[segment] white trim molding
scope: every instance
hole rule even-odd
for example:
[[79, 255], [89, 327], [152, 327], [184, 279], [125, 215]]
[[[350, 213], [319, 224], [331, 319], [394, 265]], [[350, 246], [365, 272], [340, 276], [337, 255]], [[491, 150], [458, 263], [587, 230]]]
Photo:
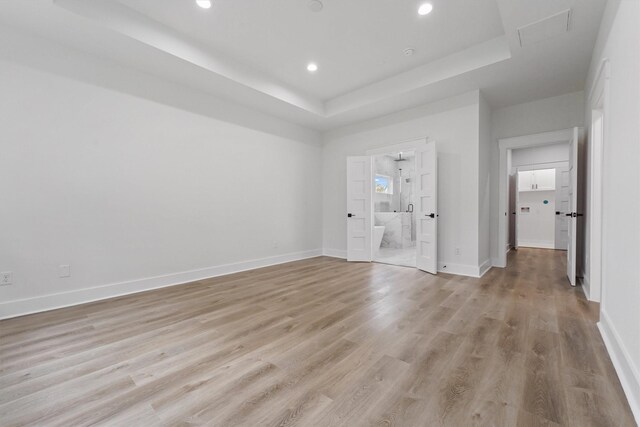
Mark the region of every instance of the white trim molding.
[[322, 252], [323, 256], [325, 256], [342, 259], [346, 259], [347, 257], [347, 251], [345, 250], [326, 248], [324, 248]]
[[640, 378], [639, 367], [634, 365], [634, 361], [629, 353], [610, 319], [605, 311], [601, 310], [600, 316], [600, 320], [597, 325], [619, 379], [637, 423], [640, 424]]
[[193, 270], [121, 282], [66, 292], [39, 296], [25, 299], [2, 302], [0, 304], [0, 319], [4, 319], [82, 304], [170, 286], [179, 285], [210, 278], [300, 260], [322, 256], [322, 249], [311, 250], [286, 254]]
[[483, 264], [479, 266], [460, 264], [442, 262], [438, 262], [438, 272], [451, 274], [470, 277], [477, 278], [481, 278], [492, 266], [490, 260], [486, 260]]
[[554, 241], [530, 241], [518, 239], [518, 247], [540, 248], [545, 249], [555, 249], [555, 245]]
[[[492, 261], [488, 259], [479, 266], [459, 264], [455, 264], [443, 262], [438, 262], [438, 272], [464, 276], [478, 278], [482, 277], [488, 271], [493, 267]], [[346, 259], [346, 251], [337, 249], [324, 248], [322, 252], [323, 256], [325, 256], [342, 259]]]
[[[498, 230], [498, 245], [507, 244], [508, 235], [507, 231], [508, 227], [508, 199], [507, 194], [509, 174], [508, 165], [508, 154], [510, 150], [522, 148], [550, 145], [569, 142], [573, 134], [573, 128], [561, 130], [501, 139], [498, 141], [499, 151], [499, 170], [498, 177], [499, 185], [498, 189], [499, 193]], [[507, 260], [506, 253], [499, 252], [494, 266], [505, 268]]]
[[479, 276], [477, 277], [483, 277], [493, 266], [492, 260], [491, 259], [487, 259], [480, 265], [479, 270]]
[[609, 129], [608, 118], [609, 87], [610, 71], [609, 60], [605, 58], [601, 62], [588, 96], [589, 114], [589, 170], [588, 176], [590, 190], [587, 217], [587, 226], [589, 230], [588, 261], [587, 270], [584, 277], [589, 277], [589, 299], [598, 302], [602, 301], [602, 279], [603, 275], [602, 252], [603, 230], [603, 196], [602, 192], [604, 176], [604, 146], [608, 138], [607, 134]]

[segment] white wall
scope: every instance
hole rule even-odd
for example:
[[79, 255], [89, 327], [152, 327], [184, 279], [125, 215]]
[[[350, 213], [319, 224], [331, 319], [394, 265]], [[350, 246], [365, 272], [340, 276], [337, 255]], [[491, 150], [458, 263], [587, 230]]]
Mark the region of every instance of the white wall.
[[491, 191], [491, 255], [495, 264], [497, 259], [499, 247], [498, 240], [498, 217], [500, 213], [498, 188], [499, 160], [498, 139], [527, 135], [557, 130], [566, 129], [577, 126], [584, 126], [584, 92], [576, 92], [531, 102], [493, 110], [491, 116], [492, 149], [491, 164], [491, 189], [496, 191]]
[[[517, 236], [518, 242], [518, 246], [545, 248], [553, 249], [555, 241], [555, 201], [556, 195], [555, 191], [524, 191], [519, 193], [517, 210], [518, 216], [518, 220], [517, 224], [518, 230]], [[526, 206], [531, 210], [527, 213], [522, 213], [521, 208]], [[543, 203], [546, 199], [547, 204]]]
[[[427, 136], [438, 143], [439, 181], [439, 241], [438, 254], [441, 266], [447, 265], [445, 270], [465, 274], [478, 274], [478, 189], [477, 185], [478, 167], [479, 92], [475, 91], [436, 103], [326, 133], [324, 137], [323, 162], [323, 239], [325, 252], [331, 255], [346, 256], [346, 157], [354, 155], [364, 155], [368, 149], [378, 148]], [[460, 254], [455, 254], [458, 247]]]
[[[640, 222], [637, 217], [640, 207], [640, 80], [640, 2], [636, 0], [611, 0], [607, 4], [586, 84], [586, 88], [590, 91], [602, 60], [608, 57], [610, 65], [609, 101], [605, 121], [603, 200], [602, 289], [600, 329], [637, 421], [640, 423]], [[588, 99], [585, 105], [586, 117], [589, 122], [591, 113]]]
[[529, 166], [553, 163], [558, 162], [567, 162], [569, 159], [569, 144], [555, 144], [546, 146], [517, 149], [512, 151], [512, 169], [521, 166]]
[[[3, 197], [0, 212], [0, 271], [13, 271], [13, 285], [0, 287], [0, 318], [180, 282], [321, 253], [321, 144], [312, 139], [294, 139], [262, 132], [82, 82], [7, 61], [0, 61], [0, 193]], [[58, 266], [71, 264], [71, 278], [59, 278]]]

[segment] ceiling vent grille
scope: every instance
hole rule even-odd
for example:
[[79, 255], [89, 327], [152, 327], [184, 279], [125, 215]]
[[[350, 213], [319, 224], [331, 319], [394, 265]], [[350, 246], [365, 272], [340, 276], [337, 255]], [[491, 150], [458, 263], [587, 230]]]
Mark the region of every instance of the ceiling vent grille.
[[521, 47], [529, 45], [561, 35], [569, 31], [571, 18], [571, 9], [566, 10], [518, 28], [517, 30]]

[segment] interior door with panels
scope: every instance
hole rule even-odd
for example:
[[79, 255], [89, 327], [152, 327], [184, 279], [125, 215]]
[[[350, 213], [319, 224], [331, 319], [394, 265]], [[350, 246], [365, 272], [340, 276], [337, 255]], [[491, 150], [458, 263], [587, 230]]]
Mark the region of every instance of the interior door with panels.
[[416, 169], [418, 205], [416, 221], [416, 238], [417, 242], [416, 253], [416, 267], [433, 274], [437, 274], [437, 249], [438, 245], [437, 238], [438, 225], [437, 204], [438, 175], [437, 166], [437, 155], [436, 142], [432, 141], [416, 149]]
[[568, 244], [568, 228], [570, 221], [566, 214], [570, 212], [569, 205], [569, 168], [565, 165], [556, 168], [556, 219], [555, 230], [556, 234], [555, 239], [555, 249], [563, 250], [567, 250]]
[[568, 191], [569, 208], [565, 216], [569, 220], [568, 227], [567, 264], [567, 276], [572, 286], [576, 286], [577, 240], [577, 230], [578, 180], [578, 128], [574, 128], [572, 138], [569, 144]]
[[347, 211], [346, 215], [347, 225], [347, 261], [362, 261], [371, 262], [372, 252], [372, 158], [368, 156], [353, 156], [347, 158]]

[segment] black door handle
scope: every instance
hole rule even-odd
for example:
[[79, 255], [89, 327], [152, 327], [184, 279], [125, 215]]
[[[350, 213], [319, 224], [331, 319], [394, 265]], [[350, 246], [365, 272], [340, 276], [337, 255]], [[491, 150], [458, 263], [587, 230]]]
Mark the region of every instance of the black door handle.
[[562, 213], [560, 211], [556, 211], [555, 214], [555, 215], [559, 215]]
[[431, 218], [435, 218], [435, 214], [433, 213], [429, 213], [431, 214], [425, 214], [425, 216], [427, 216]]
[[354, 217], [357, 215], [350, 213], [347, 214], [347, 215], [349, 218]]
[[573, 213], [567, 213], [569, 214], [565, 214], [565, 216], [570, 217], [574, 216], [571, 214]]
[[516, 215], [516, 212], [512, 212], [512, 215]]

